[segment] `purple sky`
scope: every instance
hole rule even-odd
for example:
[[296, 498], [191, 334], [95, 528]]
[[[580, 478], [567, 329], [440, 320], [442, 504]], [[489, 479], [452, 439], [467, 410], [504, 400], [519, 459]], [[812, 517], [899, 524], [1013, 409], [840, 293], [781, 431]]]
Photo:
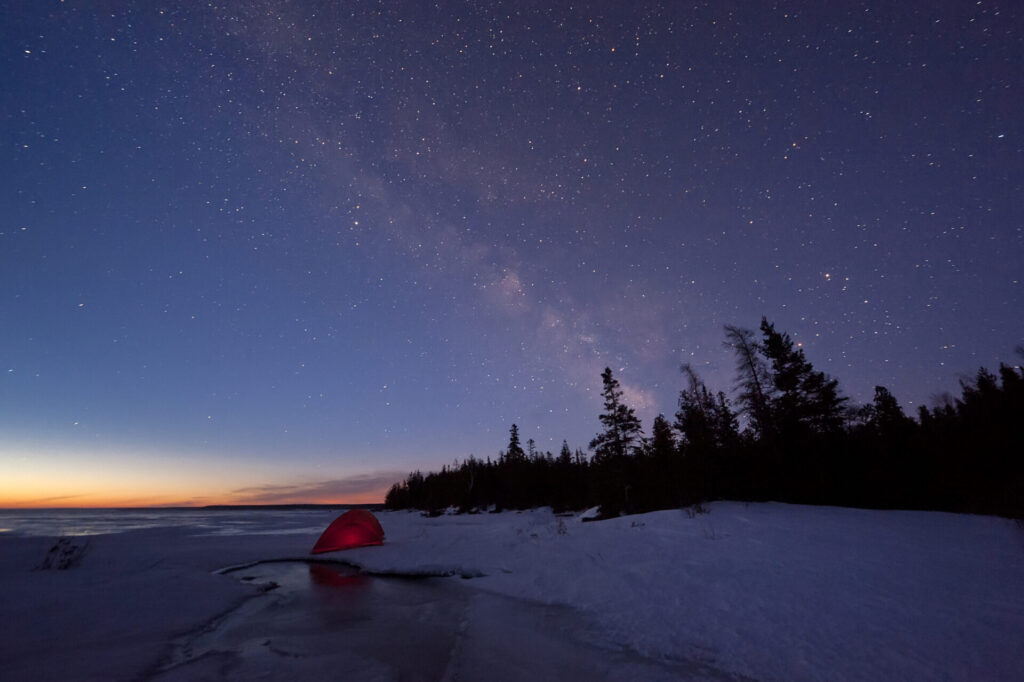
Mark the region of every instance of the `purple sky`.
[[722, 346], [724, 323], [756, 327], [763, 314], [801, 343], [814, 366], [839, 378], [845, 394], [862, 403], [883, 383], [912, 411], [982, 365], [995, 369], [1024, 341], [1024, 13], [1018, 3], [622, 3], [390, 3], [368, 2], [91, 3], [14, 0], [0, 14], [2, 136], [0, 214], [0, 458], [0, 502], [89, 494], [116, 470], [136, 492], [171, 476], [179, 493], [151, 494], [162, 501], [281, 500], [284, 490], [319, 499], [380, 489], [412, 468], [434, 469], [459, 457], [497, 455], [512, 421], [543, 450], [584, 446], [598, 429], [600, 370], [611, 365], [648, 427], [655, 413], [674, 414], [682, 361], [693, 363], [712, 389], [732, 390], [734, 360]]

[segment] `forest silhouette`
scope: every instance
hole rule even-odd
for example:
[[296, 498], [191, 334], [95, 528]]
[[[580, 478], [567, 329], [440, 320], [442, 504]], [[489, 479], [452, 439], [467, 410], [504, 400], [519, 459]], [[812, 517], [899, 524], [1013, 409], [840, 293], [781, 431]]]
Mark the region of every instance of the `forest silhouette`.
[[592, 456], [563, 442], [559, 454], [538, 451], [530, 439], [524, 451], [516, 424], [511, 425], [507, 447], [492, 460], [473, 457], [430, 473], [414, 472], [387, 492], [386, 506], [392, 509], [416, 508], [435, 514], [452, 507], [461, 512], [494, 511], [550, 506], [557, 512], [600, 507], [600, 518], [664, 509], [699, 506], [713, 500], [769, 501], [853, 507], [919, 509], [1024, 517], [1024, 368], [1001, 364], [996, 374], [982, 366], [973, 378], [961, 380], [959, 398], [946, 393], [934, 408], [920, 407], [915, 419], [906, 415], [897, 399], [883, 386], [876, 386], [872, 403], [855, 407], [840, 391], [838, 380], [814, 369], [799, 346], [763, 317], [758, 331], [726, 325], [726, 343], [736, 355], [735, 397], [710, 390], [690, 364], [681, 366], [683, 383], [672, 423], [662, 414], [654, 418], [648, 438], [609, 367], [602, 374], [603, 410], [599, 417], [602, 428], [588, 445]]

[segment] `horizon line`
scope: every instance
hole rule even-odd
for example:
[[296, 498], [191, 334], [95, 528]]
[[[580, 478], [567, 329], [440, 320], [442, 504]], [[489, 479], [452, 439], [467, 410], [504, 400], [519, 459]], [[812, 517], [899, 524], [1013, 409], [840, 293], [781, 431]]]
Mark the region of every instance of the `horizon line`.
[[88, 506], [20, 506], [14, 507], [0, 506], [0, 511], [45, 510], [66, 510], [70, 511], [83, 510], [247, 510], [270, 510], [325, 509], [343, 507], [362, 507], [383, 509], [385, 505], [384, 500], [379, 502], [351, 503], [347, 502], [327, 503], [282, 503], [248, 504], [169, 505], [146, 505], [104, 506], [100, 505]]

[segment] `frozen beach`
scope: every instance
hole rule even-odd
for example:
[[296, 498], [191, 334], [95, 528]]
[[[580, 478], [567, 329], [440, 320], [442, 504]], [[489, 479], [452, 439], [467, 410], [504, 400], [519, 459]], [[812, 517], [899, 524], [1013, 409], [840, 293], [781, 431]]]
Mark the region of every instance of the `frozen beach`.
[[[707, 514], [667, 511], [592, 523], [542, 510], [429, 518], [409, 512], [378, 513], [388, 539], [383, 545], [317, 556], [362, 567], [367, 576], [338, 563], [308, 563], [310, 547], [338, 511], [188, 513], [63, 527], [64, 533], [106, 531], [101, 534], [69, 536], [65, 544], [72, 566], [59, 570], [44, 515], [0, 534], [0, 661], [5, 680], [139, 680], [302, 679], [346, 671], [346, 678], [374, 680], [679, 679], [712, 680], [1019, 680], [1024, 674], [1024, 528], [1005, 519], [926, 512], [892, 512], [724, 502], [709, 505]], [[449, 575], [410, 580], [379, 575]]]

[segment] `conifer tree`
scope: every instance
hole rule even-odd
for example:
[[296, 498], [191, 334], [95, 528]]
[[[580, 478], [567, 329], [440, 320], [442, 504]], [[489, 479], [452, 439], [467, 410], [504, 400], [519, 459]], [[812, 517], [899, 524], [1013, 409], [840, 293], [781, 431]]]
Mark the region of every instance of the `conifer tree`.
[[526, 460], [526, 456], [521, 446], [519, 437], [518, 426], [513, 423], [510, 429], [510, 435], [508, 447], [505, 456], [508, 461], [513, 462], [518, 462]]
[[616, 516], [623, 511], [631, 511], [634, 505], [630, 495], [635, 479], [636, 462], [629, 455], [637, 454], [641, 450], [642, 438], [641, 423], [631, 408], [622, 402], [623, 392], [609, 367], [602, 372], [604, 409], [599, 418], [604, 428], [590, 443], [590, 448], [594, 450], [595, 484], [602, 515], [606, 517]]
[[675, 428], [681, 433], [681, 448], [704, 452], [733, 444], [737, 439], [737, 422], [735, 414], [730, 407], [724, 393], [712, 395], [690, 364], [685, 364], [680, 368], [687, 380], [687, 387], [681, 391], [679, 399], [679, 408], [676, 414]]
[[672, 457], [676, 451], [676, 444], [674, 435], [671, 427], [664, 415], [660, 414], [655, 417], [652, 426], [652, 435], [648, 444], [649, 454], [657, 459], [664, 459]]
[[768, 395], [771, 416], [779, 430], [786, 431], [808, 428], [819, 433], [836, 433], [842, 428], [842, 408], [847, 399], [839, 394], [838, 381], [821, 372], [817, 372], [806, 358], [802, 349], [796, 346], [788, 334], [777, 332], [773, 324], [762, 318], [761, 327], [763, 341], [760, 346], [761, 351], [771, 364], [772, 394]]
[[738, 374], [737, 385], [739, 392], [738, 399], [741, 410], [748, 418], [750, 430], [756, 435], [763, 435], [770, 426], [770, 420], [768, 396], [771, 384], [770, 373], [761, 354], [760, 345], [754, 340], [754, 331], [727, 324], [724, 328], [726, 335], [726, 345], [732, 349], [736, 355], [736, 365]]
[[874, 390], [874, 396], [871, 408], [871, 422], [878, 434], [885, 437], [902, 435], [909, 428], [913, 426], [913, 421], [906, 416], [898, 401], [885, 386], [876, 386]]
[[642, 429], [640, 421], [636, 416], [634, 410], [622, 402], [623, 392], [618, 381], [614, 378], [610, 368], [606, 368], [602, 374], [603, 388], [604, 410], [599, 418], [605, 429], [590, 442], [590, 447], [595, 453], [595, 462], [635, 454], [642, 436]]
[[567, 466], [571, 465], [573, 460], [573, 455], [571, 450], [568, 445], [567, 441], [563, 440], [560, 452], [557, 460], [560, 465]]

